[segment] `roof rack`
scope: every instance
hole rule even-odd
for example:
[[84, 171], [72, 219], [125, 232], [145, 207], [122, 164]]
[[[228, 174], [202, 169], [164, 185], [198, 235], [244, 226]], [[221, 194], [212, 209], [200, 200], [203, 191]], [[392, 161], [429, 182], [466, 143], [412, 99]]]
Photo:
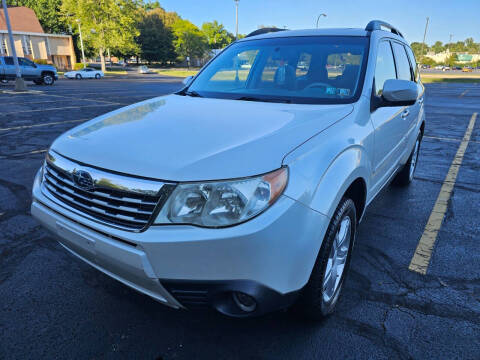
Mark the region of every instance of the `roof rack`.
[[287, 29], [275, 28], [262, 28], [252, 32], [245, 36], [246, 38], [249, 37], [264, 34], [274, 32], [284, 31]]
[[390, 30], [390, 32], [399, 36], [403, 38], [403, 36], [401, 32], [393, 26], [386, 22], [379, 20], [371, 20], [367, 25], [365, 29], [366, 31], [383, 30], [383, 28]]

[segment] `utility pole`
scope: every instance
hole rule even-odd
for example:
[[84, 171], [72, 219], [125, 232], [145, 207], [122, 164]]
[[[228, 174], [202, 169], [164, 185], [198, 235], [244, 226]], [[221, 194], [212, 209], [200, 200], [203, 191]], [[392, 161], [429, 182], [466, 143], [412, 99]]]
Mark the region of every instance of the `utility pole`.
[[21, 71], [18, 60], [15, 47], [10, 21], [8, 13], [7, 4], [6, 0], [3, 0], [3, 9], [7, 27], [9, 38], [10, 45], [12, 50], [12, 55], [15, 67], [16, 72], [16, 76], [15, 85], [14, 91], [26, 91], [27, 89], [24, 81], [21, 75]]
[[81, 28], [81, 23], [80, 19], [76, 19], [77, 25], [78, 23], [79, 30], [79, 34], [81, 46], [82, 58], [83, 67], [86, 68], [86, 64], [84, 52], [84, 48], [82, 35]]
[[429, 17], [427, 17], [426, 20], [426, 24], [424, 34], [422, 45], [421, 52], [421, 57], [425, 56], [423, 54], [426, 38], [427, 30], [429, 22]]
[[450, 53], [450, 51], [451, 45], [453, 37], [453, 34], [450, 34], [449, 39], [448, 49]]
[[323, 17], [327, 17], [328, 16], [324, 13], [322, 13], [318, 15], [316, 22], [316, 28], [318, 28], [319, 21], [320, 17], [325, 16]]
[[238, 8], [239, 0], [233, 0], [235, 1], [236, 9], [236, 40], [238, 40]]

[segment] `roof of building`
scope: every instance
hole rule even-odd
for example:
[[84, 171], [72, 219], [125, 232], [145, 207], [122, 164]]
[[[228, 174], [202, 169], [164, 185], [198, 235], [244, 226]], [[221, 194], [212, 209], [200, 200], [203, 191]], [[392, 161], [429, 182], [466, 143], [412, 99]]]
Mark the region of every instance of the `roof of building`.
[[[44, 33], [39, 21], [35, 13], [32, 9], [25, 7], [13, 7], [8, 6], [8, 14], [10, 19], [10, 23], [13, 31], [37, 33]], [[4, 14], [3, 9], [0, 9], [0, 30], [7, 30], [6, 20]]]

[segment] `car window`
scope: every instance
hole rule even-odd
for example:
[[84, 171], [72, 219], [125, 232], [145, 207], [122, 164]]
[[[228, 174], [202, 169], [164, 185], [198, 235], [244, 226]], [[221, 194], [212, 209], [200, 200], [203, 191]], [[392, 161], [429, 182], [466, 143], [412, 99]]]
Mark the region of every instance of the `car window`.
[[27, 59], [23, 58], [18, 58], [19, 64], [19, 65], [24, 66], [34, 67], [34, 63], [31, 61]]
[[93, 71], [91, 68], [85, 68], [84, 71], [88, 72]]
[[390, 42], [386, 41], [381, 41], [378, 46], [378, 50], [376, 62], [375, 75], [375, 93], [377, 96], [381, 96], [383, 89], [384, 84], [386, 80], [392, 79], [396, 79], [396, 75], [395, 64], [391, 47]]
[[14, 65], [14, 62], [12, 57], [4, 57], [4, 61], [6, 65]]
[[188, 89], [204, 97], [238, 99], [247, 98], [251, 101], [263, 101], [305, 103], [349, 103], [359, 96], [361, 88], [360, 81], [364, 74], [368, 47], [368, 37], [318, 36], [316, 37], [292, 37], [269, 39], [248, 40], [234, 43], [212, 61], [194, 80]]
[[397, 78], [403, 80], [408, 80], [413, 81], [412, 75], [412, 71], [410, 65], [404, 46], [396, 42], [392, 43], [393, 47], [395, 56], [397, 72]]
[[414, 78], [417, 83], [419, 80], [419, 71], [414, 54], [410, 47], [406, 46], [405, 46], [408, 55], [412, 66], [414, 71]]
[[245, 86], [247, 79], [257, 55], [258, 51], [249, 50], [238, 53], [234, 58], [227, 62], [224, 62], [215, 74], [211, 78], [212, 87], [218, 90], [225, 89], [233, 85], [241, 88]]

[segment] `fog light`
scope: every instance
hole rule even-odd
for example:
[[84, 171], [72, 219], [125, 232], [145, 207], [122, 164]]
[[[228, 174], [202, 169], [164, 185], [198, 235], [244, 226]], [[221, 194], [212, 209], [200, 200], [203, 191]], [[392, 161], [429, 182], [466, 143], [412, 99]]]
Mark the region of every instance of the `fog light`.
[[247, 312], [251, 312], [255, 310], [256, 308], [256, 303], [255, 299], [251, 296], [241, 292], [233, 292], [232, 295], [234, 301], [237, 306], [243, 311]]

